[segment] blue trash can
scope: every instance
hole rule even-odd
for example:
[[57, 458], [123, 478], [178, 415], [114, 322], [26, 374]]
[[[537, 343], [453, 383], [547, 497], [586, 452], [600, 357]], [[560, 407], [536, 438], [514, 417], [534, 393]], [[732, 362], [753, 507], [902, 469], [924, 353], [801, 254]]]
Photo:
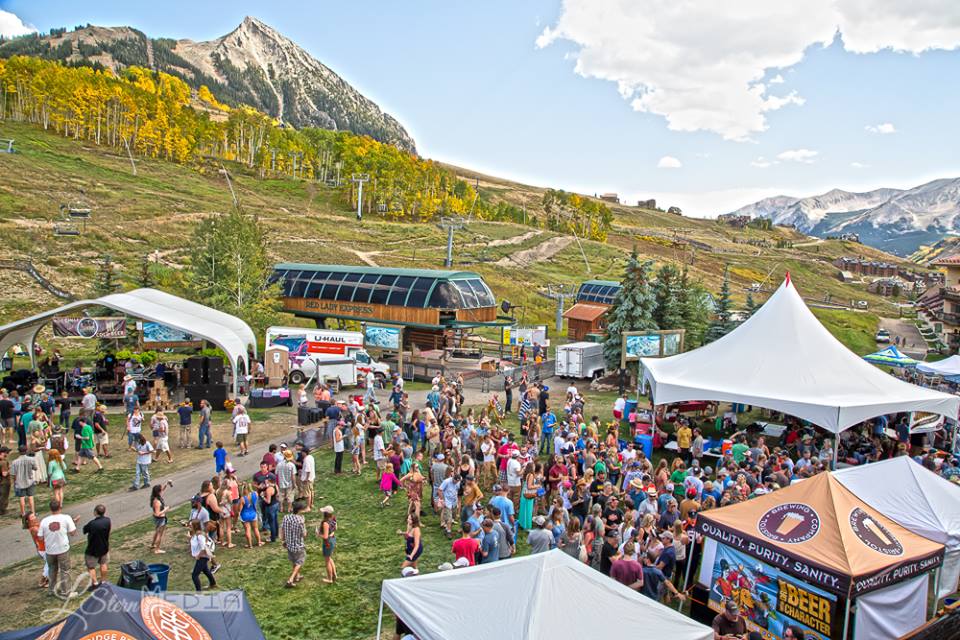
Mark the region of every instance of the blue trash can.
[[168, 581], [170, 570], [170, 566], [166, 564], [161, 564], [149, 564], [148, 569], [153, 578], [151, 586], [151, 590], [161, 592], [165, 592], [167, 589]]
[[653, 449], [653, 435], [637, 435], [634, 440], [635, 444], [641, 447], [647, 459], [652, 461]]

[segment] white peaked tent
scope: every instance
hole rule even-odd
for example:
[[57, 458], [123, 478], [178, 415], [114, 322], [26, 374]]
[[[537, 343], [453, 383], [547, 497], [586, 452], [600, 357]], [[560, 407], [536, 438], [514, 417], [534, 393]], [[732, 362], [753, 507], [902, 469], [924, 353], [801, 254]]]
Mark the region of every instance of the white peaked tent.
[[135, 317], [163, 324], [212, 342], [226, 353], [233, 376], [234, 394], [238, 391], [240, 366], [245, 374], [249, 369], [247, 349], [252, 340], [255, 347], [252, 330], [242, 320], [196, 303], [151, 289], [139, 289], [129, 292], [111, 294], [98, 298], [75, 301], [5, 325], [0, 326], [0, 354], [16, 344], [24, 346], [34, 359], [34, 342], [40, 330], [56, 316], [72, 312], [76, 313], [88, 307], [105, 307]]
[[882, 461], [845, 469], [834, 472], [835, 478], [860, 499], [881, 513], [912, 532], [945, 545], [946, 553], [939, 580], [938, 597], [944, 597], [955, 592], [960, 581], [960, 487], [923, 467], [907, 455]]
[[829, 333], [806, 306], [788, 275], [782, 285], [749, 319], [721, 339], [692, 351], [664, 358], [641, 358], [644, 379], [650, 386], [654, 402], [659, 405], [686, 401], [709, 400], [749, 404], [783, 412], [806, 420], [833, 433], [838, 433], [869, 418], [896, 412], [926, 411], [957, 419], [960, 398], [898, 380], [870, 364], [850, 351]]
[[632, 636], [678, 640], [712, 640], [712, 629], [638, 593], [558, 550], [467, 568], [383, 581], [381, 596], [381, 616], [384, 602], [408, 626], [419, 640], [484, 640], [508, 638], [520, 640], [538, 640], [550, 638], [593, 638], [602, 630], [613, 627], [631, 630]]
[[940, 375], [945, 377], [960, 376], [960, 355], [953, 355], [937, 362], [923, 362], [918, 364], [916, 368], [918, 372], [930, 375]]

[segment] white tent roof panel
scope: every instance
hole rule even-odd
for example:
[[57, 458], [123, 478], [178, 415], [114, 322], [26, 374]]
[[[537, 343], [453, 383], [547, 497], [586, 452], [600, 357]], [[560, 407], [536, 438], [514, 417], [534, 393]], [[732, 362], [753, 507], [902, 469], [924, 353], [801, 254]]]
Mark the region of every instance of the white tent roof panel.
[[641, 630], [644, 637], [678, 640], [710, 640], [714, 636], [711, 629], [624, 586], [558, 550], [545, 553], [519, 557], [479, 566], [406, 578], [383, 581], [381, 598], [420, 640], [488, 640], [492, 638], [538, 639], [545, 638], [591, 638], [614, 622], [617, 628]]
[[850, 351], [828, 332], [806, 306], [788, 277], [784, 283], [754, 315], [727, 335], [714, 342], [692, 351], [665, 358], [641, 358], [644, 379], [650, 386], [656, 404], [703, 400], [745, 403], [784, 412], [836, 433], [878, 415], [907, 411], [928, 411], [956, 419], [960, 405], [960, 398], [898, 380], [870, 364]]
[[960, 355], [953, 355], [937, 362], [922, 362], [917, 365], [917, 371], [926, 374], [930, 374], [946, 376], [956, 376], [960, 375]]
[[93, 306], [105, 307], [128, 315], [163, 324], [194, 335], [211, 342], [223, 350], [227, 357], [233, 375], [235, 392], [239, 381], [238, 365], [243, 364], [243, 371], [249, 371], [247, 348], [253, 332], [241, 319], [226, 316], [233, 319], [227, 324], [220, 321], [222, 312], [151, 289], [140, 289], [133, 292], [112, 294], [95, 299], [79, 300], [0, 327], [0, 354], [16, 344], [25, 345], [32, 357], [34, 340], [39, 330], [56, 316]]
[[956, 591], [960, 574], [960, 487], [923, 467], [907, 455], [834, 472], [835, 478], [860, 499], [886, 516], [912, 532], [945, 545], [946, 555], [941, 577], [942, 596]]

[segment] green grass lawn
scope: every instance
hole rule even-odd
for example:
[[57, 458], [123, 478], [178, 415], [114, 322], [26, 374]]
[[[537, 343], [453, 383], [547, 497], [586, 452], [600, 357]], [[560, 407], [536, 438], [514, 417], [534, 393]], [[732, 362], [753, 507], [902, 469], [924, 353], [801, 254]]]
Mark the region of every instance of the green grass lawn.
[[[91, 462], [84, 466], [79, 474], [68, 472], [64, 496], [67, 507], [107, 494], [124, 489], [130, 485], [134, 476], [134, 453], [128, 451], [125, 429], [125, 416], [121, 413], [108, 413], [110, 440], [108, 447], [111, 459], [101, 459], [104, 469], [103, 473], [95, 473], [95, 465]], [[163, 453], [153, 465], [153, 474], [168, 475], [200, 463], [211, 464], [211, 449], [181, 449], [177, 448], [179, 431], [175, 413], [168, 412], [167, 417], [172, 423], [170, 429], [170, 440], [173, 462], [168, 464]], [[273, 409], [253, 409], [249, 412], [253, 420], [252, 441], [264, 441], [291, 433], [290, 425], [296, 420], [293, 408]], [[231, 438], [232, 428], [229, 422], [229, 414], [225, 412], [213, 412], [212, 441], [222, 440], [231, 454], [235, 449]], [[42, 511], [52, 495], [48, 484], [37, 486], [35, 504]], [[0, 517], [0, 525], [14, 522], [20, 514], [12, 496], [7, 515]], [[72, 433], [68, 435], [70, 450], [67, 456], [68, 467], [72, 468], [74, 456]], [[145, 422], [144, 435], [150, 437], [148, 422]], [[192, 428], [193, 439], [197, 438], [197, 428], [195, 423]]]

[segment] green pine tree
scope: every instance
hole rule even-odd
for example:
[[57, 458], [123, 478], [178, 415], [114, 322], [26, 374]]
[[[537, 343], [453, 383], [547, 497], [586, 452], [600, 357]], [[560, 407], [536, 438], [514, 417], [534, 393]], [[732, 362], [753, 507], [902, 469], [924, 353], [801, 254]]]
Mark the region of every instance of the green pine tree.
[[137, 285], [142, 288], [152, 288], [157, 284], [152, 272], [149, 260], [149, 256], [145, 255], [141, 259], [140, 267], [137, 279]]
[[122, 288], [116, 275], [114, 264], [110, 255], [105, 255], [98, 265], [97, 274], [92, 287], [92, 292], [94, 297], [99, 297], [118, 292]]
[[196, 224], [190, 248], [190, 264], [185, 280], [185, 294], [194, 300], [243, 319], [259, 334], [267, 328], [280, 310], [280, 284], [267, 281], [274, 270], [267, 254], [265, 230], [258, 217], [243, 214], [240, 210], [235, 209], [227, 213], [207, 218]]
[[653, 289], [655, 301], [654, 319], [660, 329], [665, 330], [678, 329], [683, 327], [683, 308], [685, 300], [685, 292], [681, 291], [680, 285], [681, 275], [678, 269], [673, 264], [666, 264], [659, 269], [653, 284]]
[[604, 358], [608, 369], [612, 370], [620, 368], [622, 348], [622, 334], [627, 331], [656, 330], [657, 324], [653, 316], [656, 303], [651, 285], [652, 261], [640, 262], [635, 247], [628, 261], [621, 287], [607, 315], [607, 337], [603, 344]]
[[727, 269], [724, 269], [724, 276], [719, 297], [717, 301], [714, 317], [707, 330], [705, 337], [705, 344], [714, 341], [722, 337], [728, 333], [734, 328], [734, 324], [731, 319], [731, 303], [729, 283], [729, 274]]
[[685, 330], [684, 342], [687, 349], [695, 348], [703, 345], [705, 333], [710, 322], [709, 294], [700, 282], [691, 282], [687, 271], [685, 268], [680, 277], [680, 289], [682, 300], [682, 326]]
[[756, 305], [752, 295], [752, 292], [748, 292], [746, 299], [746, 311], [748, 316], [752, 316], [759, 307]]

